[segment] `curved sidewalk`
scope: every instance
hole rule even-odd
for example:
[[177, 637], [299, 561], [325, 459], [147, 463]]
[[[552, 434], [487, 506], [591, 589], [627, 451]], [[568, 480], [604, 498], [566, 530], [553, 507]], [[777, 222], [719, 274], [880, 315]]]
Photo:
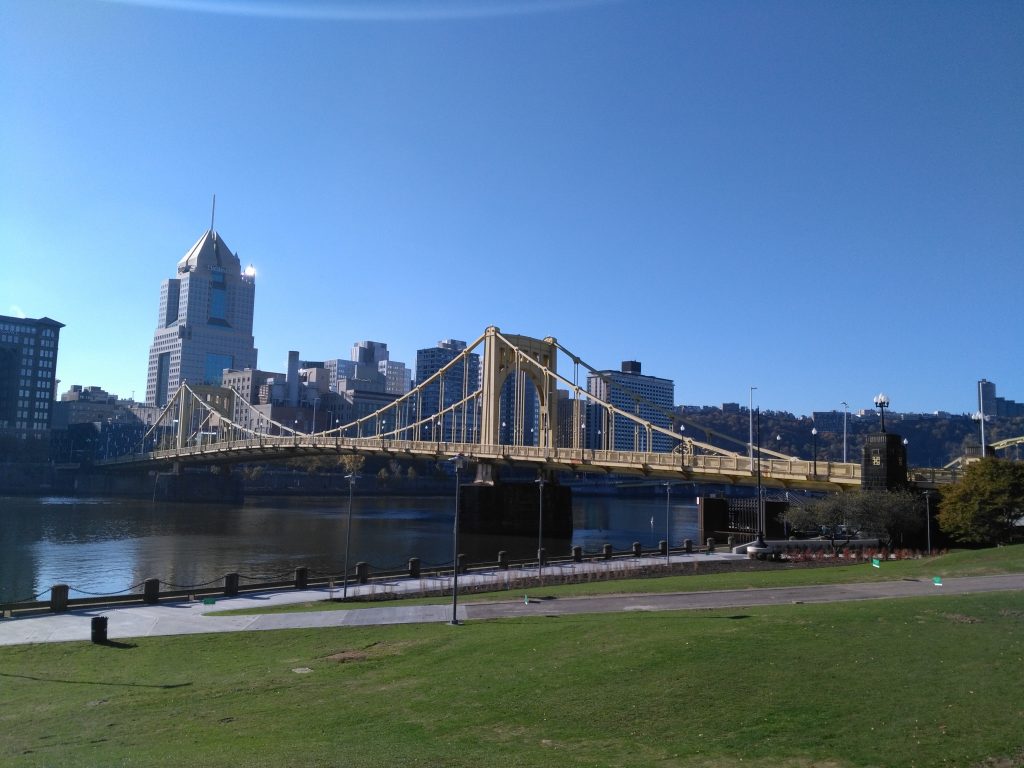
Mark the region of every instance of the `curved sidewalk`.
[[[156, 605], [73, 610], [66, 613], [29, 616], [0, 620], [0, 645], [90, 640], [92, 617], [107, 616], [110, 640], [134, 637], [296, 628], [356, 626], [451, 621], [451, 604], [411, 606], [384, 605], [350, 610], [234, 616], [207, 615], [217, 611], [279, 605], [328, 599], [332, 594], [337, 597], [340, 590], [315, 589], [309, 590], [255, 594], [219, 599], [214, 606], [196, 602], [167, 602]], [[947, 578], [939, 587], [929, 580], [907, 580], [849, 584], [676, 593], [540, 599], [526, 601], [518, 597], [505, 601], [459, 603], [459, 621], [631, 611], [668, 611], [733, 608], [801, 603], [811, 603], [1024, 590], [1024, 574], [990, 576]]]

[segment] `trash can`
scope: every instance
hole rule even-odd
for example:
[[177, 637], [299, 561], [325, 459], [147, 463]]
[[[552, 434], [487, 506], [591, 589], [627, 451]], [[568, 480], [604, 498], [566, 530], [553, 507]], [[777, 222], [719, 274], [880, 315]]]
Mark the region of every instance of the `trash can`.
[[91, 619], [91, 641], [94, 643], [107, 643], [107, 638], [108, 617], [103, 616], [96, 616]]

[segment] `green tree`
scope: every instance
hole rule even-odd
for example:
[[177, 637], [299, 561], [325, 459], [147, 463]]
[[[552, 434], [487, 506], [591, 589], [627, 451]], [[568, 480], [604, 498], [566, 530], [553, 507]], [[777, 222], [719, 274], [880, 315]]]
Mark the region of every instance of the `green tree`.
[[989, 457], [967, 465], [960, 482], [944, 490], [940, 502], [938, 519], [941, 530], [956, 540], [967, 543], [993, 544], [1008, 541], [1012, 538], [1016, 521], [1024, 515], [1024, 464]]
[[[902, 546], [907, 538], [913, 537], [923, 530], [925, 511], [920, 501], [911, 493], [903, 491], [864, 491], [826, 496], [805, 507], [790, 509], [788, 520], [798, 529], [806, 531], [823, 528], [834, 541], [845, 540], [852, 535], [878, 537], [886, 546]], [[840, 530], [846, 531], [846, 535], [840, 535]]]
[[856, 527], [864, 534], [878, 537], [888, 546], [906, 546], [908, 539], [913, 539], [923, 530], [925, 522], [925, 512], [922, 500], [909, 491], [865, 491], [852, 496], [855, 501], [855, 515]]

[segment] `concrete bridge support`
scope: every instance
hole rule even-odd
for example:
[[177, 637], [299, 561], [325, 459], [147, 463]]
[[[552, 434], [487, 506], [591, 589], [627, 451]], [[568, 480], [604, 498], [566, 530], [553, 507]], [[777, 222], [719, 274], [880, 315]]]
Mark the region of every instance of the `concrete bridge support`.
[[[501, 537], [503, 547], [507, 545], [507, 539], [519, 538], [523, 540], [522, 551], [509, 552], [509, 556], [515, 559], [536, 558], [539, 529], [542, 524], [543, 547], [548, 553], [569, 555], [573, 529], [571, 488], [547, 481], [541, 486], [535, 483], [508, 483], [498, 482], [493, 484], [470, 484], [462, 487], [460, 497], [460, 532]], [[480, 554], [492, 560], [495, 553], [489, 550]], [[477, 553], [467, 553], [471, 561], [480, 559]], [[541, 494], [543, 492], [543, 520], [541, 521]]]
[[179, 473], [161, 473], [156, 475], [153, 497], [155, 501], [184, 502], [242, 503], [244, 499], [244, 485], [240, 474], [223, 471], [219, 473], [205, 472], [185, 472]]

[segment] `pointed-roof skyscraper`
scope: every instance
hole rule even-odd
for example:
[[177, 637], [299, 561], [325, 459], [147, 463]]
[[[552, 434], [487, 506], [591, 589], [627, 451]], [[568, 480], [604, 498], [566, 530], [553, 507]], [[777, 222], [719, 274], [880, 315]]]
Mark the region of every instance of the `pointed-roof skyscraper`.
[[230, 250], [213, 228], [204, 233], [177, 264], [177, 276], [164, 281], [161, 288], [158, 323], [149, 357], [146, 402], [151, 405], [164, 406], [183, 381], [195, 384], [220, 384], [223, 369], [257, 368], [257, 354], [252, 333], [255, 290], [255, 273], [250, 265], [243, 273], [237, 255]]

